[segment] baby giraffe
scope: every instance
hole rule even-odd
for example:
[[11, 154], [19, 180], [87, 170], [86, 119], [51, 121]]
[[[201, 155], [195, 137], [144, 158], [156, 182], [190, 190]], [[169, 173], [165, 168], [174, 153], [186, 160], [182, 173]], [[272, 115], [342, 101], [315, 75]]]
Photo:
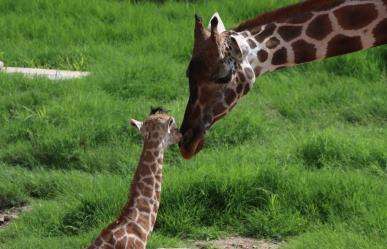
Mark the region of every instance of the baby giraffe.
[[143, 122], [131, 119], [130, 124], [141, 132], [144, 138], [143, 148], [140, 160], [132, 181], [130, 189], [129, 198], [118, 219], [105, 228], [93, 243], [88, 249], [142, 249], [146, 248], [146, 244], [155, 223], [160, 201], [162, 174], [163, 155], [165, 150], [169, 145], [178, 143], [181, 138], [181, 134], [177, 128], [174, 118], [168, 115], [160, 107], [151, 111], [150, 116]]

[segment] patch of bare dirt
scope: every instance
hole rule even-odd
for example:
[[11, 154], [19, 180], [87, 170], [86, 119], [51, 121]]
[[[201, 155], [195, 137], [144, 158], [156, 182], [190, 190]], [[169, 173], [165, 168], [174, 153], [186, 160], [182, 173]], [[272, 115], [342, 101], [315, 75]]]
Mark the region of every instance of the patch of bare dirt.
[[281, 242], [270, 241], [266, 240], [258, 240], [250, 238], [240, 237], [229, 237], [227, 238], [209, 241], [204, 241], [196, 242], [194, 248], [197, 249], [252, 249], [277, 249], [281, 246]]
[[15, 207], [8, 209], [4, 210], [0, 210], [0, 229], [4, 228], [7, 225], [13, 220], [19, 217], [21, 213], [26, 211], [30, 209], [29, 208], [28, 206], [18, 206], [20, 207]]

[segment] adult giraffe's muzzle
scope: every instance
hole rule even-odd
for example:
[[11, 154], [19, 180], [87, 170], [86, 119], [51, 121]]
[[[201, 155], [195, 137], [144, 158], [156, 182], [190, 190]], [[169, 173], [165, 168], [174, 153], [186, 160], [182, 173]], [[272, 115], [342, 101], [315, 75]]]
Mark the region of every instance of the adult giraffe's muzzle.
[[191, 129], [187, 130], [189, 131], [182, 132], [183, 136], [183, 137], [179, 145], [180, 152], [183, 157], [184, 158], [188, 160], [192, 158], [195, 155], [203, 148], [204, 142], [204, 133], [200, 132], [196, 132], [196, 133]]

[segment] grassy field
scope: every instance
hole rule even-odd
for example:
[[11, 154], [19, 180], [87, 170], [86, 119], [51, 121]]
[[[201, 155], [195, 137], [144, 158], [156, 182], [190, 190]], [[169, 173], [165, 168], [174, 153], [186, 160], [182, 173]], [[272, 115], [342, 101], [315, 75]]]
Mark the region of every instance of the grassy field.
[[[57, 82], [0, 74], [0, 209], [27, 204], [32, 209], [0, 232], [0, 249], [50, 248], [67, 249], [85, 247], [118, 213], [125, 201], [133, 170], [139, 157], [142, 138], [127, 123], [128, 118], [144, 119], [150, 106], [163, 105], [181, 122], [188, 95], [188, 83], [184, 73], [190, 58], [193, 40], [193, 14], [198, 11], [207, 20], [213, 12], [219, 11], [227, 27], [231, 27], [266, 10], [278, 7], [297, 0], [246, 0], [241, 3], [233, 0], [213, 1], [33, 0], [0, 0], [0, 59], [10, 66], [41, 67], [92, 71], [93, 76], [82, 79]], [[210, 239], [231, 234], [285, 241], [284, 249], [383, 249], [387, 242], [387, 46], [279, 72], [259, 78], [254, 87], [229, 116], [216, 125], [209, 133], [205, 149], [191, 161], [182, 160], [176, 147], [171, 148], [166, 154], [161, 210], [148, 248], [184, 246], [192, 239]]]

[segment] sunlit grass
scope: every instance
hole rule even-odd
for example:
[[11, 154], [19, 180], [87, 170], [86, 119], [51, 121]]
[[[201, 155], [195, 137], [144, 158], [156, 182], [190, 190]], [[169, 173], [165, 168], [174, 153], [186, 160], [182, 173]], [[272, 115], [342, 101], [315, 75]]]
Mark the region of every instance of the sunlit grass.
[[[263, 11], [284, 5], [285, 1], [201, 1], [88, 1], [5, 0], [0, 2], [0, 59], [13, 66], [41, 67], [92, 71], [92, 76], [82, 79], [57, 82], [0, 74], [0, 209], [27, 204], [32, 209], [0, 232], [0, 248], [80, 248], [87, 245], [119, 212], [127, 197], [128, 186], [141, 149], [141, 136], [127, 125], [128, 118], [144, 119], [150, 106], [163, 105], [181, 122], [188, 95], [188, 85], [185, 72], [191, 54], [193, 31], [193, 13], [199, 13], [207, 19], [218, 10], [227, 27], [231, 27]], [[363, 52], [278, 72], [261, 77], [251, 91], [226, 118], [214, 126], [209, 133], [203, 151], [191, 161], [183, 161], [176, 147], [169, 148], [166, 156], [161, 208], [149, 248], [187, 246], [187, 239], [211, 239], [220, 235], [237, 234], [259, 238], [286, 240], [285, 248], [363, 248], [367, 249], [382, 248], [387, 244], [387, 139], [387, 63], [387, 50], [385, 46]]]

